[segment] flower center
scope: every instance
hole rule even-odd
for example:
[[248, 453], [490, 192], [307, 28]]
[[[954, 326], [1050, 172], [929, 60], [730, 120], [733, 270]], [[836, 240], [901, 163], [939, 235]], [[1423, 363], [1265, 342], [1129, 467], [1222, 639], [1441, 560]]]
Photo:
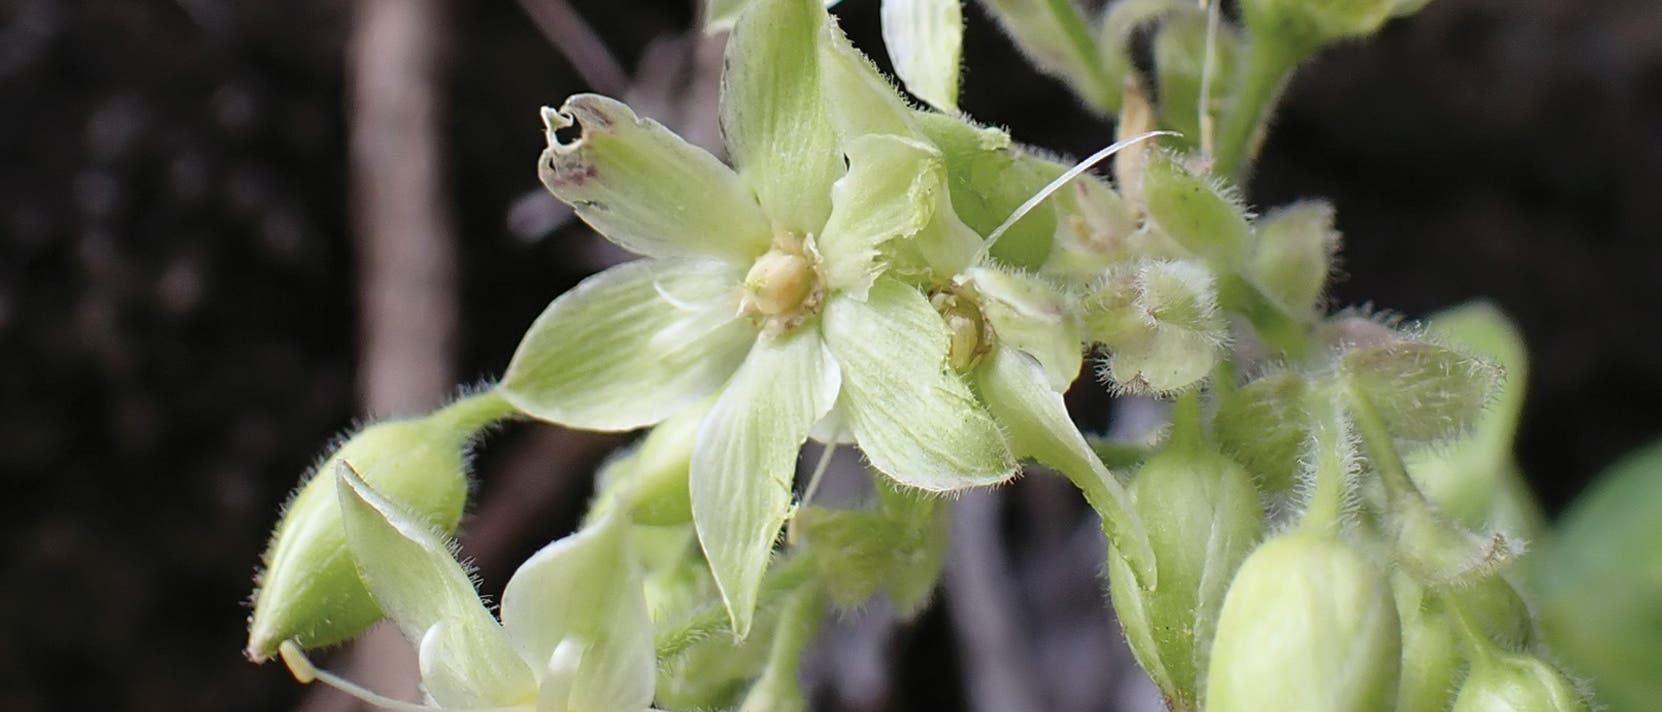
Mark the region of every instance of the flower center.
[[982, 312], [973, 293], [969, 292], [967, 287], [955, 285], [932, 291], [930, 301], [945, 322], [949, 335], [949, 349], [948, 360], [956, 372], [965, 373], [974, 368], [987, 353], [991, 352], [996, 344], [996, 338], [991, 326]]
[[823, 289], [817, 268], [817, 257], [805, 239], [794, 233], [783, 233], [776, 236], [769, 251], [758, 257], [745, 276], [741, 311], [773, 333], [788, 331], [816, 312], [823, 298]]

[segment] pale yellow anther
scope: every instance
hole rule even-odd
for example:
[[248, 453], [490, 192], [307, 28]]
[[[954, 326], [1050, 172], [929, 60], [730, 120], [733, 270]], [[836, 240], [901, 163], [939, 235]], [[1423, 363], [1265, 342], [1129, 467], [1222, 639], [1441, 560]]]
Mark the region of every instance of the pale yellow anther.
[[931, 295], [931, 302], [947, 326], [949, 338], [948, 361], [955, 371], [962, 373], [967, 372], [976, 366], [984, 355], [992, 350], [996, 342], [991, 328], [973, 297], [953, 291], [940, 291]]

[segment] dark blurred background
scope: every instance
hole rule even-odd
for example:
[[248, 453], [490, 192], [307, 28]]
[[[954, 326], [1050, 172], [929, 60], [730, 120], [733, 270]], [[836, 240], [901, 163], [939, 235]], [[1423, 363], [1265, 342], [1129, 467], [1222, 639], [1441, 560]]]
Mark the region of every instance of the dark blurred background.
[[[533, 164], [543, 142], [536, 110], [581, 90], [624, 94], [642, 111], [711, 146], [719, 41], [688, 31], [696, 13], [686, 0], [431, 2], [427, 0], [0, 0], [0, 595], [0, 710], [216, 710], [345, 709], [295, 684], [278, 665], [252, 666], [240, 657], [252, 573], [279, 504], [332, 435], [369, 414], [418, 411], [461, 384], [499, 374], [523, 329], [551, 297], [618, 257], [540, 191]], [[1377, 39], [1328, 51], [1296, 79], [1250, 191], [1258, 207], [1314, 195], [1334, 200], [1345, 239], [1337, 304], [1371, 303], [1417, 317], [1473, 297], [1489, 296], [1522, 325], [1533, 358], [1520, 460], [1549, 511], [1556, 511], [1617, 455], [1662, 432], [1662, 335], [1655, 312], [1662, 299], [1662, 4], [1651, 0], [1436, 0], [1421, 15], [1391, 24]], [[985, 687], [1022, 689], [1044, 709], [1148, 709], [1147, 690], [1122, 680], [1126, 657], [1096, 595], [1100, 541], [1031, 523], [1051, 511], [1080, 511], [1067, 493], [1031, 477], [992, 500], [965, 500], [1009, 535], [992, 541], [1012, 609], [979, 614], [959, 588], [987, 571], [955, 569], [935, 611], [900, 628], [877, 612], [845, 617], [811, 659], [808, 675], [820, 709], [990, 709]], [[480, 497], [463, 541], [492, 590], [523, 554], [567, 529], [581, 506], [588, 469], [615, 440], [518, 426], [493, 437], [479, 455]], [[1022, 61], [977, 5], [968, 9], [964, 109], [1028, 142], [1080, 156], [1109, 141], [1109, 129]], [[859, 46], [880, 56], [875, 0], [845, 0], [838, 11]], [[970, 659], [1001, 630], [1025, 671], [993, 681]]]

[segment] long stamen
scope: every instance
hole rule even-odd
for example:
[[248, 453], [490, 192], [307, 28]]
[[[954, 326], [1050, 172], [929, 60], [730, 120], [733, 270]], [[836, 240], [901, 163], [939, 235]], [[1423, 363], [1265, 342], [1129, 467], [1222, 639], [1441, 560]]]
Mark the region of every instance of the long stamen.
[[445, 708], [408, 702], [381, 695], [328, 671], [317, 668], [309, 659], [297, 644], [292, 641], [284, 641], [279, 647], [280, 657], [296, 680], [304, 684], [320, 681], [361, 701], [385, 709], [401, 712], [526, 712], [527, 707], [499, 707], [464, 709]]
[[987, 254], [1000, 237], [1017, 222], [1051, 195], [1069, 182], [1095, 165], [1128, 147], [1157, 136], [1165, 135], [1178, 136], [1180, 133], [1169, 131], [1150, 131], [1130, 137], [1114, 143], [1100, 150], [1078, 163], [1041, 189], [1019, 206], [996, 228], [987, 237], [981, 249], [981, 256]]

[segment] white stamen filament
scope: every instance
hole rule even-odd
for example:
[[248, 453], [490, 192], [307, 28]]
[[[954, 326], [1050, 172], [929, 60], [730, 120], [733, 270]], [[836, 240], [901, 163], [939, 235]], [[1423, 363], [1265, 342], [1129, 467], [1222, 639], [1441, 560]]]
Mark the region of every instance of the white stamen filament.
[[295, 679], [303, 684], [320, 681], [361, 701], [385, 709], [403, 712], [487, 712], [526, 712], [529, 707], [497, 707], [464, 709], [439, 707], [408, 702], [381, 695], [328, 671], [317, 668], [293, 640], [280, 643], [279, 650], [281, 658]]
[[1066, 184], [1098, 163], [1128, 147], [1157, 136], [1166, 135], [1176, 136], [1181, 134], [1170, 131], [1149, 131], [1116, 142], [1100, 150], [1078, 163], [1041, 189], [1019, 206], [996, 228], [987, 237], [981, 249], [981, 255], [985, 255], [1005, 232], [1028, 213]]

